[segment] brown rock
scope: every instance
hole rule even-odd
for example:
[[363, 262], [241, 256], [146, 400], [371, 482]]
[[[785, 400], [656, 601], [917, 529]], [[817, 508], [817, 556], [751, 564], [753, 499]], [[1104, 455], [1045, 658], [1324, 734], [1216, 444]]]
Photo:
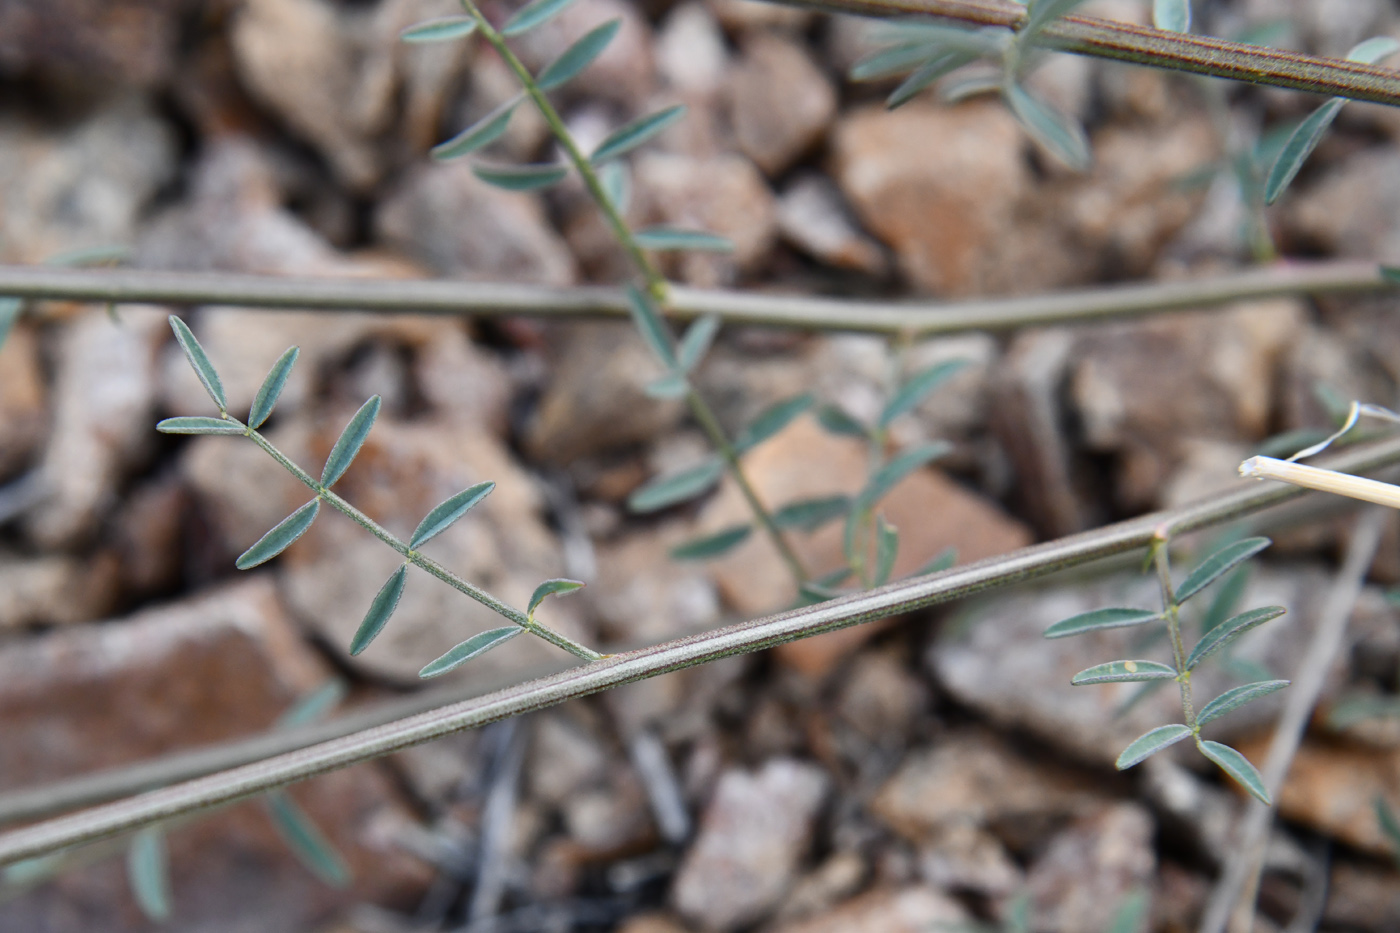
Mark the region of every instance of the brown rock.
[[626, 919], [618, 929], [618, 933], [688, 933], [687, 929], [680, 922], [666, 914], [646, 914]]
[[854, 660], [841, 688], [836, 707], [841, 717], [868, 740], [884, 747], [900, 747], [923, 714], [929, 702], [928, 692], [922, 680], [912, 674], [899, 656], [889, 650], [861, 654]]
[[118, 0], [109, 3], [92, 0], [17, 0], [0, 5], [0, 69], [7, 73], [32, 72], [49, 78], [152, 87], [171, 76], [175, 68], [182, 21], [195, 6], [188, 0]]
[[111, 553], [105, 553], [89, 561], [58, 555], [27, 558], [0, 555], [0, 631], [29, 625], [68, 624], [95, 619], [114, 608], [119, 587], [120, 566]]
[[835, 267], [855, 270], [874, 275], [884, 275], [888, 265], [884, 254], [878, 245], [856, 228], [848, 216], [839, 191], [824, 175], [806, 175], [788, 187], [782, 194], [778, 204], [777, 219], [780, 232], [788, 242], [807, 253]]
[[[266, 581], [254, 581], [188, 602], [102, 625], [71, 629], [7, 646], [0, 655], [0, 715], [6, 737], [6, 787], [25, 786], [168, 753], [172, 748], [211, 744], [265, 730], [299, 695], [323, 682], [329, 671], [298, 639]], [[351, 903], [365, 900], [401, 904], [419, 895], [431, 877], [425, 866], [388, 847], [385, 833], [410, 817], [377, 767], [366, 765], [317, 778], [291, 793], [345, 857], [356, 875], [356, 885], [342, 893], [318, 883], [287, 851], [262, 808], [249, 804], [169, 828], [175, 925], [186, 930], [215, 930], [235, 921], [262, 930], [298, 933]], [[128, 894], [122, 860], [116, 859], [59, 875], [54, 881], [0, 907], [0, 926], [10, 929], [133, 931], [149, 929]]]
[[919, 875], [927, 882], [941, 889], [971, 891], [988, 898], [1007, 898], [1025, 887], [1024, 873], [998, 838], [990, 832], [978, 826], [967, 823], [951, 823], [928, 835], [919, 848]]
[[895, 890], [876, 890], [849, 901], [817, 917], [775, 928], [773, 933], [917, 933], [946, 926], [959, 927], [969, 922], [969, 915], [958, 903], [936, 889], [928, 886], [918, 885]]
[[855, 851], [837, 851], [797, 882], [778, 914], [778, 921], [791, 921], [806, 918], [825, 911], [856, 892], [864, 885], [868, 872], [867, 860]]
[[1292, 236], [1305, 243], [1335, 255], [1368, 258], [1393, 255], [1400, 246], [1400, 226], [1395, 222], [1400, 213], [1400, 185], [1397, 181], [1400, 157], [1385, 147], [1359, 151], [1336, 165], [1311, 187], [1299, 186], [1285, 201], [1285, 223]]
[[374, 221], [378, 237], [443, 275], [494, 280], [511, 280], [557, 285], [572, 284], [575, 276], [574, 263], [565, 245], [550, 227], [538, 200], [530, 194], [504, 191], [479, 180], [465, 161], [418, 166], [379, 203]]
[[603, 545], [598, 552], [598, 577], [582, 594], [596, 615], [603, 635], [610, 644], [633, 646], [648, 645], [717, 627], [722, 614], [716, 586], [701, 563], [675, 561], [669, 557], [669, 550], [687, 540], [688, 532], [675, 524], [656, 530], [633, 533], [615, 544]]
[[758, 33], [745, 41], [738, 65], [731, 71], [728, 92], [729, 112], [738, 145], [770, 178], [779, 175], [821, 139], [835, 114], [837, 101], [834, 89], [824, 74], [798, 43], [773, 33]]
[[1323, 916], [1323, 924], [1374, 930], [1386, 930], [1400, 927], [1400, 876], [1392, 869], [1339, 860], [1333, 862], [1329, 888], [1329, 894]]
[[1127, 899], [1152, 884], [1156, 862], [1153, 840], [1154, 828], [1152, 818], [1143, 807], [1128, 802], [1109, 806], [1095, 814], [1078, 819], [1052, 839], [1047, 849], [1030, 868], [1028, 882], [1033, 901], [1033, 928], [1044, 933], [1074, 933], [1106, 929]]
[[805, 856], [815, 818], [826, 793], [826, 776], [821, 770], [786, 758], [769, 761], [757, 775], [733, 770], [723, 774], [702, 820], [699, 833], [677, 875], [672, 892], [673, 903], [686, 918], [707, 930], [732, 930], [758, 921], [776, 907], [793, 881], [799, 861]]
[[719, 93], [729, 67], [729, 55], [722, 32], [715, 17], [701, 0], [689, 0], [674, 7], [668, 14], [657, 37], [655, 51], [658, 71], [670, 86], [685, 95], [703, 100], [711, 100]]
[[28, 466], [44, 439], [47, 429], [47, 389], [41, 373], [37, 342], [33, 329], [17, 325], [0, 348], [0, 482], [13, 476]]

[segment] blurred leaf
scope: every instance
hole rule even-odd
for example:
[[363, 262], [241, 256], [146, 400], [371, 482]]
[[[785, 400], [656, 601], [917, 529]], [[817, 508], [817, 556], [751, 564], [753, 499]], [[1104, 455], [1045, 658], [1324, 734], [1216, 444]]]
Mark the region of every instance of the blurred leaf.
[[800, 588], [800, 595], [807, 603], [820, 602], [843, 595], [835, 589], [852, 575], [853, 571], [848, 567], [843, 567], [803, 584]]
[[789, 529], [810, 532], [845, 514], [851, 506], [850, 498], [843, 495], [797, 500], [784, 506], [772, 514], [773, 525], [785, 530]]
[[1343, 700], [1334, 706], [1327, 717], [1327, 725], [1335, 729], [1343, 729], [1366, 720], [1380, 718], [1400, 718], [1400, 697], [1388, 696], [1384, 697], [1354, 697]]
[[957, 548], [950, 546], [941, 551], [911, 575], [911, 577], [917, 577], [945, 571], [956, 565], [958, 553]]
[[4, 346], [12, 329], [19, 318], [24, 304], [21, 299], [12, 297], [0, 297], [0, 349]]
[[320, 499], [316, 498], [298, 509], [264, 535], [240, 556], [236, 562], [237, 569], [246, 570], [259, 565], [278, 555], [309, 529], [319, 512]]
[[958, 103], [974, 96], [1002, 91], [1003, 77], [997, 68], [970, 68], [959, 75], [951, 78], [940, 87], [940, 97], [946, 103]]
[[1190, 32], [1191, 14], [1191, 5], [1190, 0], [1153, 0], [1153, 22], [1156, 28], [1172, 32], [1185, 33]]
[[972, 362], [967, 359], [953, 359], [937, 363], [917, 373], [906, 382], [886, 404], [879, 418], [879, 427], [886, 427], [896, 418], [916, 407], [935, 390], [950, 378]]
[[60, 851], [45, 855], [21, 860], [0, 868], [0, 882], [7, 886], [18, 887], [28, 887], [53, 877], [64, 869], [66, 851]]
[[294, 346], [283, 353], [274, 364], [260, 387], [251, 406], [248, 427], [256, 430], [263, 425], [271, 414], [299, 355], [299, 348]]
[[1130, 682], [1173, 679], [1178, 675], [1175, 669], [1168, 665], [1148, 660], [1120, 660], [1094, 666], [1077, 673], [1071, 680], [1071, 685], [1086, 685], [1119, 682]]
[[1273, 693], [1288, 686], [1290, 682], [1286, 680], [1266, 680], [1242, 685], [1223, 692], [1203, 706], [1196, 718], [1197, 726], [1203, 726], [1253, 700]]
[[922, 40], [917, 42], [897, 45], [877, 51], [857, 62], [849, 71], [849, 79], [855, 82], [872, 81], [907, 73], [918, 68], [938, 53], [935, 47]]
[[643, 392], [649, 397], [664, 400], [674, 400], [684, 397], [689, 390], [690, 384], [682, 374], [676, 373], [671, 373], [652, 381], [645, 386]]
[[1251, 537], [1228, 545], [1216, 551], [1195, 567], [1188, 575], [1176, 592], [1174, 597], [1178, 604], [1183, 603], [1237, 565], [1262, 551], [1270, 545], [1270, 539], [1262, 537]]
[[556, 163], [545, 163], [541, 164], [509, 165], [489, 165], [474, 164], [471, 171], [482, 181], [504, 190], [513, 191], [530, 191], [552, 186], [565, 178], [568, 170], [566, 166]]
[[407, 28], [400, 33], [400, 40], [409, 43], [427, 43], [460, 39], [470, 35], [477, 29], [477, 22], [473, 17], [459, 15], [431, 19]]
[[271, 790], [266, 793], [264, 798], [279, 836], [301, 863], [321, 881], [331, 887], [344, 888], [353, 880], [351, 870], [344, 859], [309, 817], [297, 805], [284, 790]]
[[1306, 448], [1314, 445], [1328, 437], [1330, 433], [1325, 430], [1316, 428], [1301, 428], [1280, 433], [1267, 438], [1250, 454], [1278, 458], [1287, 458]]
[[1390, 56], [1400, 49], [1400, 41], [1388, 36], [1371, 37], [1359, 43], [1349, 50], [1346, 56], [1346, 60], [1352, 62], [1373, 65]]
[[352, 417], [332, 448], [322, 472], [321, 481], [322, 486], [329, 487], [339, 480], [350, 466], [364, 443], [381, 407], [381, 398], [377, 395], [368, 399]]
[[1382, 278], [1393, 285], [1400, 285], [1400, 267], [1380, 266], [1380, 273]]
[[735, 437], [734, 447], [737, 452], [742, 453], [755, 447], [779, 433], [800, 415], [813, 406], [814, 400], [812, 395], [805, 394], [775, 403], [762, 412]]
[[132, 251], [130, 247], [120, 244], [103, 244], [64, 251], [46, 258], [43, 263], [50, 266], [71, 267], [112, 266], [127, 262], [131, 259]]
[[601, 54], [616, 35], [621, 25], [621, 19], [613, 19], [591, 30], [576, 41], [538, 75], [535, 81], [542, 91], [554, 90], [571, 80], [584, 70]]
[[1201, 633], [1205, 634], [1226, 620], [1235, 613], [1244, 595], [1250, 576], [1250, 565], [1245, 564], [1226, 576], [1217, 591], [1201, 620]]
[[1018, 33], [1018, 39], [1022, 42], [1031, 42], [1037, 33], [1056, 20], [1068, 14], [1084, 0], [1032, 0], [1028, 5], [1028, 15], [1025, 23]]
[[1275, 606], [1252, 609], [1241, 613], [1221, 623], [1203, 635], [1192, 650], [1186, 661], [1186, 670], [1192, 670], [1203, 660], [1237, 639], [1250, 630], [1262, 624], [1285, 614], [1286, 608]]
[[127, 854], [127, 867], [128, 879], [136, 901], [142, 912], [149, 919], [156, 922], [167, 920], [171, 912], [171, 892], [168, 857], [163, 830], [158, 826], [149, 826], [138, 831], [133, 835]]
[[898, 552], [899, 539], [897, 529], [886, 521], [883, 516], [878, 516], [876, 524], [876, 550], [875, 573], [873, 580], [873, 586], [883, 586], [890, 578]]
[[1146, 890], [1138, 889], [1129, 894], [1120, 905], [1104, 933], [1140, 933], [1148, 916], [1151, 901]]
[[1328, 383], [1319, 380], [1312, 385], [1312, 395], [1325, 410], [1327, 415], [1336, 425], [1340, 426], [1346, 422], [1351, 416], [1353, 400]]
[[692, 468], [652, 480], [633, 492], [627, 501], [629, 510], [636, 513], [645, 513], [659, 510], [700, 496], [713, 487], [723, 475], [723, 463], [717, 458], [711, 458]]
[[500, 29], [501, 36], [514, 37], [523, 34], [557, 15], [574, 2], [574, 0], [534, 0], [510, 17]]
[[375, 596], [365, 616], [353, 637], [349, 650], [352, 657], [362, 653], [382, 630], [397, 607], [405, 585], [407, 566], [402, 564], [390, 577]]
[[628, 285], [626, 290], [629, 312], [636, 328], [653, 352], [668, 370], [674, 371], [679, 367], [669, 328], [657, 313], [649, 299], [633, 285]]
[[563, 578], [554, 578], [542, 582], [535, 589], [530, 599], [527, 609], [527, 617], [533, 619], [535, 611], [548, 596], [565, 594], [582, 588], [585, 584], [580, 581]]
[[514, 110], [523, 98], [517, 95], [468, 127], [456, 136], [432, 148], [430, 152], [432, 158], [441, 161], [450, 160], [466, 155], [484, 147], [495, 141], [505, 133]]
[[1266, 204], [1273, 204], [1298, 173], [1346, 102], [1345, 98], [1332, 98], [1316, 109], [1297, 126], [1272, 165], [1265, 184], [1264, 199]]
[[246, 429], [237, 423], [218, 418], [202, 416], [183, 416], [161, 420], [156, 427], [157, 432], [169, 434], [180, 434], [243, 435]]
[[1258, 771], [1240, 752], [1225, 744], [1207, 740], [1200, 743], [1200, 747], [1203, 754], [1218, 765], [1253, 796], [1266, 805], [1271, 805], [1271, 800]]
[[277, 720], [276, 729], [293, 729], [322, 719], [343, 701], [348, 691], [346, 682], [339, 677], [331, 676], [320, 686], [302, 697]]
[[747, 539], [752, 530], [751, 525], [745, 524], [726, 529], [712, 535], [694, 539], [671, 549], [670, 556], [677, 560], [689, 560], [708, 559], [722, 555]]
[[1155, 728], [1142, 735], [1127, 746], [1117, 759], [1116, 766], [1118, 770], [1124, 770], [1137, 764], [1164, 748], [1174, 744], [1187, 737], [1192, 735], [1192, 730], [1184, 724], [1171, 724]]
[[200, 381], [221, 412], [225, 412], [227, 408], [223, 384], [215, 369], [204, 350], [186, 324], [178, 317], [170, 315], [168, 319], [178, 342]]
[[682, 372], [689, 373], [697, 366], [707, 353], [720, 329], [722, 323], [720, 317], [714, 314], [708, 314], [695, 319], [687, 329], [680, 342], [677, 354], [678, 365]]
[[495, 483], [488, 481], [476, 484], [452, 496], [432, 509], [417, 526], [408, 544], [409, 550], [415, 550], [444, 531], [495, 489]]
[[952, 51], [941, 54], [927, 61], [905, 79], [886, 99], [886, 108], [892, 110], [906, 103], [939, 79], [975, 60], [977, 56], [970, 53]]
[[625, 214], [629, 206], [631, 193], [629, 174], [624, 164], [614, 161], [598, 167], [596, 173], [605, 194], [619, 215]]
[[1018, 85], [1012, 84], [1004, 88], [1003, 93], [1013, 114], [1035, 141], [1070, 168], [1078, 172], [1087, 172], [1092, 162], [1088, 141], [1080, 124], [1031, 95]]
[[1032, 897], [1029, 893], [1023, 892], [1013, 898], [1007, 908], [1006, 925], [1008, 933], [1031, 933], [1032, 908], [1033, 904]]
[[609, 134], [596, 148], [590, 157], [590, 162], [596, 166], [617, 158], [650, 140], [684, 116], [687, 108], [683, 105], [675, 105], [633, 120]]
[[1045, 638], [1052, 639], [1078, 635], [1086, 632], [1133, 626], [1160, 620], [1162, 616], [1159, 611], [1145, 610], [1131, 608], [1114, 607], [1095, 610], [1074, 616], [1051, 625], [1044, 633]]
[[655, 226], [634, 232], [634, 239], [642, 248], [657, 251], [676, 251], [685, 250], [719, 252], [729, 252], [733, 250], [733, 243], [727, 238], [703, 231], [665, 226]]
[[[957, 50], [980, 54], [1000, 53], [1007, 48], [1012, 38], [1011, 30], [1001, 27], [968, 27], [922, 19], [880, 20], [870, 24], [867, 35], [870, 42], [879, 45], [891, 45], [896, 47], [919, 46], [925, 49], [925, 57], [941, 51]], [[912, 68], [915, 63], [910, 63], [904, 70]]]
[[1382, 797], [1376, 796], [1374, 805], [1379, 825], [1393, 850], [1392, 857], [1398, 869], [1400, 869], [1400, 821]]
[[916, 446], [897, 455], [872, 476], [856, 500], [856, 508], [861, 511], [869, 510], [897, 485], [914, 471], [923, 467], [932, 461], [947, 454], [953, 447], [946, 442], [936, 441]]
[[816, 415], [819, 424], [829, 433], [839, 436], [850, 436], [862, 438], [868, 438], [869, 430], [852, 416], [836, 405], [824, 405], [819, 408]]
[[423, 668], [419, 673], [420, 678], [430, 678], [447, 672], [523, 633], [525, 629], [513, 625], [493, 629], [480, 633], [459, 644]]

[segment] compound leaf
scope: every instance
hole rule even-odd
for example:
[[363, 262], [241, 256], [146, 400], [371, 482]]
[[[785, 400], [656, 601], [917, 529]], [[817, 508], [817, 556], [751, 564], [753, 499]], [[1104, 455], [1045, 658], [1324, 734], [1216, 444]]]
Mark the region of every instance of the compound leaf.
[[221, 412], [225, 411], [227, 407], [223, 385], [212, 363], [204, 350], [186, 324], [178, 317], [171, 315], [169, 321], [178, 342], [200, 381]]
[[1013, 114], [1036, 142], [1074, 171], [1086, 172], [1092, 161], [1088, 141], [1081, 126], [1075, 121], [1065, 116], [1027, 92], [1020, 85], [1012, 84], [1003, 89], [1003, 93]]
[[266, 533], [237, 559], [236, 565], [239, 570], [246, 570], [259, 565], [275, 557], [306, 532], [311, 526], [319, 512], [321, 499], [317, 498], [298, 509]]
[[674, 251], [687, 250], [717, 252], [731, 252], [734, 247], [732, 241], [724, 237], [703, 231], [667, 226], [655, 226], [634, 232], [633, 236], [638, 245], [645, 249], [656, 251]]
[[590, 157], [590, 162], [596, 166], [616, 158], [647, 142], [684, 116], [686, 109], [684, 105], [675, 105], [636, 119], [615, 130], [601, 141]]
[[1155, 728], [1142, 735], [1127, 746], [1117, 759], [1116, 766], [1118, 770], [1124, 770], [1139, 763], [1158, 751], [1184, 739], [1192, 734], [1192, 729], [1182, 724], [1172, 724]]
[[326, 487], [331, 486], [342, 477], [357, 455], [374, 423], [381, 406], [381, 398], [377, 395], [368, 399], [352, 417], [332, 448], [322, 472], [321, 484]]
[[299, 348], [294, 346], [285, 351], [274, 364], [257, 392], [250, 410], [248, 426], [253, 429], [259, 428], [271, 414], [299, 355]]
[[1226, 691], [1208, 702], [1198, 713], [1196, 719], [1198, 726], [1202, 726], [1253, 700], [1270, 694], [1286, 687], [1290, 682], [1286, 680], [1269, 680], [1245, 684]]
[[400, 41], [411, 43], [426, 43], [453, 40], [470, 36], [477, 29], [477, 22], [473, 17], [461, 15], [430, 19], [409, 27], [400, 33]]
[[959, 371], [969, 365], [971, 361], [966, 359], [953, 359], [937, 363], [915, 374], [904, 385], [887, 403], [881, 413], [878, 424], [882, 427], [886, 427], [896, 418], [918, 406], [927, 396]]
[[1185, 663], [1185, 670], [1192, 670], [1203, 660], [1237, 639], [1248, 631], [1262, 624], [1285, 614], [1286, 610], [1282, 607], [1275, 606], [1248, 610], [1232, 617], [1219, 624], [1203, 635], [1191, 651]]
[[621, 19], [613, 19], [591, 30], [575, 42], [541, 72], [536, 79], [541, 90], [547, 91], [556, 89], [574, 78], [591, 64], [601, 54], [616, 35], [621, 25]]
[[348, 886], [352, 879], [352, 873], [345, 860], [326, 837], [284, 790], [271, 790], [264, 796], [274, 824], [279, 835], [298, 860], [320, 880], [331, 887], [342, 888]]
[[739, 433], [734, 442], [735, 449], [741, 453], [750, 449], [773, 437], [814, 404], [814, 398], [809, 394], [805, 394], [773, 404], [763, 411], [744, 429]]
[[156, 427], [157, 432], [169, 434], [180, 434], [241, 435], [245, 433], [244, 427], [233, 422], [218, 418], [203, 416], [182, 416], [161, 420]]
[[1228, 545], [1216, 551], [1196, 566], [1176, 590], [1175, 598], [1178, 603], [1183, 603], [1237, 565], [1258, 553], [1270, 545], [1270, 540], [1262, 537], [1251, 537]]
[[168, 857], [164, 833], [159, 826], [149, 826], [138, 831], [132, 838], [127, 854], [127, 869], [129, 882], [138, 905], [148, 919], [159, 922], [167, 919], [171, 912], [171, 892]]
[[518, 36], [540, 25], [559, 14], [574, 2], [574, 0], [534, 0], [510, 17], [500, 29], [502, 35], [508, 37]]
[[1119, 682], [1131, 682], [1173, 679], [1177, 676], [1176, 670], [1168, 665], [1153, 661], [1143, 660], [1120, 660], [1094, 666], [1077, 673], [1071, 680], [1072, 685], [1086, 685]]
[[1112, 607], [1095, 610], [1077, 615], [1051, 625], [1044, 633], [1044, 637], [1050, 639], [1073, 636], [1092, 631], [1140, 625], [1161, 619], [1161, 613], [1157, 611], [1120, 607]]
[[780, 529], [788, 529], [810, 532], [847, 513], [851, 505], [850, 497], [842, 495], [799, 500], [785, 505], [772, 514], [773, 523]]
[[693, 560], [708, 559], [722, 555], [746, 540], [752, 531], [751, 525], [745, 524], [725, 529], [717, 533], [692, 540], [671, 549], [670, 556], [677, 560]]
[[567, 167], [557, 163], [544, 163], [542, 164], [508, 165], [472, 165], [472, 172], [481, 180], [495, 187], [510, 191], [531, 191], [551, 186], [564, 179], [567, 174]]
[[408, 544], [410, 549], [416, 549], [448, 528], [495, 489], [495, 483], [488, 481], [473, 485], [449, 498], [432, 509], [417, 526]]
[[419, 673], [420, 678], [430, 678], [447, 672], [523, 633], [526, 630], [518, 626], [505, 626], [480, 633], [459, 644], [423, 668]]
[[405, 585], [407, 566], [400, 566], [383, 585], [374, 598], [365, 616], [353, 637], [350, 646], [350, 653], [353, 657], [364, 651], [385, 626], [398, 604]]
[[430, 152], [432, 158], [442, 161], [454, 159], [468, 154], [484, 147], [495, 141], [505, 133], [514, 110], [522, 98], [517, 97], [501, 105], [454, 137], [432, 148]]
[[532, 595], [527, 608], [527, 616], [532, 618], [536, 609], [548, 596], [564, 594], [582, 588], [585, 584], [580, 581], [563, 578], [554, 578], [542, 582], [537, 586]]
[[1225, 744], [1208, 740], [1200, 742], [1200, 747], [1203, 754], [1218, 765], [1253, 796], [1266, 805], [1271, 805], [1271, 799], [1256, 768], [1237, 750]]
[[696, 498], [711, 489], [721, 478], [724, 464], [717, 458], [712, 458], [684, 471], [652, 480], [633, 492], [628, 500], [628, 509], [637, 513], [647, 513]]

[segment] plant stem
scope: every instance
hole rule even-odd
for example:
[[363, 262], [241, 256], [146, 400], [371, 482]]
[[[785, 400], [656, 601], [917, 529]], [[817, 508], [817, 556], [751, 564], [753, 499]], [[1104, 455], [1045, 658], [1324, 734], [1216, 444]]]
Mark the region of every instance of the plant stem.
[[[565, 123], [531, 73], [471, 0], [461, 0], [463, 7], [476, 21], [483, 37], [507, 63], [541, 114], [609, 225], [615, 238], [623, 248], [645, 284], [647, 293], [668, 313], [672, 288], [646, 254], [602, 184], [588, 157], [582, 152]], [[723, 459], [727, 470], [740, 489], [755, 518], [773, 543], [790, 571], [799, 590], [808, 579], [800, 561], [745, 475], [738, 453], [711, 408], [687, 378], [687, 402], [702, 430]]]
[[[924, 337], [973, 331], [1006, 331], [1032, 326], [1078, 323], [1208, 307], [1230, 302], [1296, 294], [1367, 293], [1394, 290], [1373, 262], [1331, 261], [1318, 263], [1293, 262], [1239, 272], [1174, 281], [1100, 287], [1029, 296], [949, 302], [855, 300], [756, 294], [670, 285], [667, 313], [681, 322], [712, 313], [728, 324], [753, 324], [810, 330], [897, 334]], [[80, 269], [0, 265], [0, 294], [28, 299], [176, 305], [216, 305], [254, 308], [473, 316], [626, 317], [629, 311], [622, 289], [586, 286], [565, 288], [504, 283], [269, 276], [232, 273], [175, 272], [131, 269]]]
[[1185, 725], [1194, 733], [1198, 733], [1193, 703], [1190, 672], [1185, 669], [1186, 653], [1180, 629], [1180, 605], [1176, 598], [1171, 576], [1169, 558], [1170, 534], [1161, 530], [1154, 543], [1153, 558], [1162, 594], [1165, 617], [1174, 658], [1174, 666], [1177, 671]]
[[[1303, 490], [1281, 484], [1246, 484], [1240, 489], [1168, 512], [1154, 514], [870, 591], [613, 656], [486, 695], [181, 784], [19, 829], [0, 835], [0, 866], [132, 829], [163, 819], [242, 798], [467, 729], [676, 670], [887, 617], [1039, 577], [1150, 545], [1164, 523], [1179, 533], [1219, 524], [1305, 495]], [[1330, 459], [1327, 466], [1350, 472], [1367, 472], [1400, 462], [1400, 439], [1394, 439]]]
[[406, 561], [434, 576], [516, 624], [562, 649], [588, 661], [600, 660], [603, 655], [536, 621], [415, 550], [354, 506], [322, 484], [279, 450], [257, 431], [248, 427], [224, 412], [223, 418], [241, 426], [252, 440], [290, 473], [313, 491], [321, 499], [371, 533], [405, 557]]
[[[1036, 42], [1063, 51], [1135, 64], [1392, 105], [1400, 105], [1400, 74], [1381, 67], [1344, 61], [1090, 17], [1070, 15], [1046, 25]], [[980, 0], [774, 0], [782, 4], [824, 11], [874, 17], [930, 16], [978, 26], [998, 26], [1017, 30], [1025, 23], [1026, 8], [1018, 4]]]

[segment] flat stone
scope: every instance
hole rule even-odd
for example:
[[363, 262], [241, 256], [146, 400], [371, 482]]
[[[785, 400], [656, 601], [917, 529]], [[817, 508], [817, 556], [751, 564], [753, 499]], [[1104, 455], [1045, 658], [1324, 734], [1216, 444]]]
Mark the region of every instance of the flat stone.
[[[152, 88], [172, 76], [177, 64], [182, 22], [197, 6], [189, 0], [119, 0], [101, 3], [84, 0], [17, 0], [0, 5], [0, 69], [9, 75], [26, 73], [61, 82], [83, 81]], [[13, 177], [0, 171], [0, 177]]]
[[850, 269], [873, 275], [882, 275], [886, 272], [888, 263], [879, 245], [859, 230], [847, 214], [839, 189], [823, 175], [809, 174], [800, 178], [785, 189], [778, 202], [777, 221], [784, 239], [804, 252], [837, 268]]
[[826, 76], [806, 52], [803, 44], [773, 33], [761, 32], [746, 38], [737, 65], [730, 71], [728, 92], [729, 112], [738, 146], [771, 178], [781, 174], [820, 140], [836, 113], [836, 93]]
[[736, 930], [763, 918], [777, 906], [795, 879], [798, 864], [805, 857], [816, 816], [828, 789], [826, 775], [818, 768], [788, 759], [774, 759], [755, 774], [736, 770], [725, 772], [703, 816], [698, 833], [674, 881], [671, 900], [688, 920], [707, 930]]
[[26, 558], [0, 554], [0, 631], [31, 625], [62, 625], [93, 620], [114, 608], [119, 587], [120, 564], [109, 552], [89, 561], [65, 555], [48, 555]]

